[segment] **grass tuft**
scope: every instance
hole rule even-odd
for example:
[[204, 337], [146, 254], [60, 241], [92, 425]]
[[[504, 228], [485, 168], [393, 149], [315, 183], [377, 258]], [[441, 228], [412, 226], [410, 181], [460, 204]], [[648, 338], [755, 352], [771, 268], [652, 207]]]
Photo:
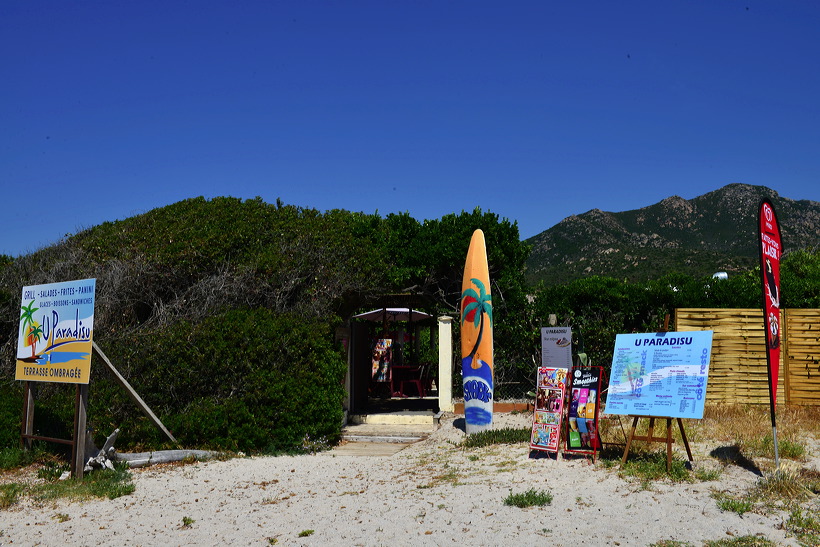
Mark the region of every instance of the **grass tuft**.
[[502, 428], [483, 431], [469, 435], [464, 439], [463, 446], [467, 448], [473, 448], [484, 447], [497, 444], [513, 444], [529, 442], [531, 433], [531, 428]]
[[[18, 502], [21, 497], [29, 496], [38, 501], [45, 501], [66, 498], [72, 500], [83, 500], [93, 498], [104, 498], [113, 499], [133, 493], [135, 489], [131, 479], [131, 475], [126, 464], [122, 463], [116, 466], [114, 470], [101, 470], [88, 474], [82, 479], [71, 478], [63, 481], [54, 480], [49, 482], [27, 486], [15, 483], [0, 485], [0, 508], [8, 507]], [[57, 467], [48, 466], [40, 478], [49, 478], [55, 476]]]
[[726, 496], [718, 496], [717, 505], [720, 510], [726, 512], [732, 512], [737, 514], [740, 516], [754, 509], [754, 503], [748, 499], [738, 499]]
[[0, 484], [0, 509], [4, 509], [16, 504], [25, 489], [23, 485], [16, 483]]
[[732, 538], [728, 538], [715, 541], [706, 541], [704, 545], [707, 547], [777, 547], [776, 543], [766, 538], [750, 535], [749, 535]]
[[543, 491], [537, 491], [534, 489], [530, 489], [525, 492], [515, 494], [511, 493], [504, 499], [504, 504], [508, 506], [513, 506], [521, 508], [536, 506], [543, 506], [551, 504], [553, 497], [551, 493]]
[[654, 452], [638, 452], [630, 455], [626, 463], [621, 466], [620, 475], [626, 477], [635, 477], [641, 482], [643, 488], [649, 488], [651, 482], [667, 478], [675, 482], [691, 481], [691, 477], [685, 463], [680, 460], [673, 460], [669, 472], [667, 469], [666, 454], [664, 450]]
[[803, 508], [797, 507], [791, 511], [790, 515], [786, 523], [786, 527], [803, 545], [820, 545], [820, 515], [817, 511], [804, 510]]
[[777, 499], [785, 501], [798, 501], [806, 499], [812, 495], [811, 491], [806, 487], [806, 482], [800, 469], [794, 467], [781, 464], [781, 469], [768, 473], [759, 480], [755, 488], [756, 494], [762, 498], [769, 499]]

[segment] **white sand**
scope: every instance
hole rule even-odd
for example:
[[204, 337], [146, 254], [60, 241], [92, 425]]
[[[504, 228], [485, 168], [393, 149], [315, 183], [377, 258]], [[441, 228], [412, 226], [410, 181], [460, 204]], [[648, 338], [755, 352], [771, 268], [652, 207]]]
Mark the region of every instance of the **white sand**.
[[[28, 500], [0, 512], [0, 545], [270, 545], [410, 545], [512, 545], [647, 545], [667, 538], [699, 544], [736, 535], [758, 534], [784, 545], [798, 545], [781, 528], [788, 515], [773, 510], [742, 515], [720, 511], [710, 494], [713, 489], [741, 492], [758, 481], [756, 474], [736, 466], [727, 467], [718, 481], [687, 483], [656, 482], [647, 490], [583, 459], [531, 459], [526, 445], [463, 450], [455, 446], [464, 436], [448, 416], [435, 434], [390, 456], [352, 456], [340, 451], [293, 457], [258, 457], [134, 470], [135, 494], [112, 500], [73, 502], [63, 500], [39, 505]], [[555, 497], [549, 506], [522, 509], [503, 505], [507, 495], [533, 489], [550, 491]], [[495, 427], [528, 427], [529, 415], [495, 415]], [[707, 453], [716, 446], [693, 446], [697, 465], [715, 465]], [[181, 526], [186, 517], [194, 522], [188, 527]], [[299, 537], [306, 530], [315, 531], [309, 536]], [[817, 456], [807, 465], [818, 466]]]

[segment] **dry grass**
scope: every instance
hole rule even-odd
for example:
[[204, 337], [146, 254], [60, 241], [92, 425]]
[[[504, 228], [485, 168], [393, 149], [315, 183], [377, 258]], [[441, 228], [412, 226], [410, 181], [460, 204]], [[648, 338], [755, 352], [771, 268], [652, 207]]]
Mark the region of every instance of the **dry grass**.
[[[747, 458], [760, 456], [773, 457], [772, 427], [768, 405], [741, 405], [714, 404], [706, 406], [703, 420], [691, 421], [687, 426], [687, 434], [702, 439], [709, 439], [729, 443]], [[796, 406], [786, 407], [781, 405], [777, 409], [776, 419], [777, 423], [779, 453], [782, 458], [801, 460], [805, 458], [805, 439], [809, 437], [820, 438], [820, 407]]]

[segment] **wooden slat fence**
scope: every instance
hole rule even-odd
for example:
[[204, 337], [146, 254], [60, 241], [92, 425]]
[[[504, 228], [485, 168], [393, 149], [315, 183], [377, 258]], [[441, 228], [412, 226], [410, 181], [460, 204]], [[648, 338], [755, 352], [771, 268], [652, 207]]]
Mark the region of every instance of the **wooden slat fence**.
[[[758, 403], [769, 404], [768, 379], [762, 311], [758, 309], [680, 309], [675, 312], [675, 331], [710, 330], [714, 331], [712, 353], [707, 390], [707, 402]], [[788, 309], [781, 311], [781, 323], [782, 327], [780, 372], [778, 386], [778, 403], [801, 405], [820, 405], [820, 309]]]

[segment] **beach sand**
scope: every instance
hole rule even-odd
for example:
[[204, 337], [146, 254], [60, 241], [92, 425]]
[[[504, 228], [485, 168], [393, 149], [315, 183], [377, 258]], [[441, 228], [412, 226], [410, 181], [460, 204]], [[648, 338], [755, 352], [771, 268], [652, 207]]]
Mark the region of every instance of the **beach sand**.
[[[740, 493], [753, 486], [760, 477], [752, 471], [733, 465], [726, 466], [718, 480], [706, 482], [655, 482], [645, 489], [640, 483], [619, 477], [617, 471], [592, 464], [590, 458], [532, 458], [526, 444], [464, 449], [457, 445], [465, 438], [457, 416], [445, 414], [440, 428], [427, 438], [388, 455], [351, 455], [343, 448], [311, 455], [237, 458], [230, 460], [156, 466], [133, 471], [136, 492], [113, 500], [34, 502], [30, 498], [0, 512], [0, 544], [5, 545], [367, 545], [573, 545], [647, 545], [666, 539], [694, 543], [746, 535], [761, 535], [781, 545], [798, 545], [782, 528], [788, 514], [772, 509], [742, 515], [721, 511], [711, 493], [716, 490]], [[553, 494], [551, 505], [521, 509], [503, 504], [509, 493], [522, 493], [532, 488]], [[531, 416], [526, 414], [495, 414], [494, 427], [529, 427]], [[708, 454], [715, 446], [693, 444], [696, 466], [721, 466]], [[805, 466], [819, 467], [814, 454]], [[675, 458], [686, 459], [678, 447]]]

